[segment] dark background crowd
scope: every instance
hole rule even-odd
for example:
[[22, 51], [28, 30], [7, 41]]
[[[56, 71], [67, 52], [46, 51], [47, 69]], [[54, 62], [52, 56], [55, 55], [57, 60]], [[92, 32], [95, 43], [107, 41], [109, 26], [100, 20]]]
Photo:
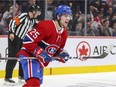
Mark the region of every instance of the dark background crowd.
[[72, 18], [72, 19], [70, 22], [68, 27], [69, 35], [74, 36], [116, 36], [116, 0], [0, 0], [0, 35], [7, 35], [8, 33], [8, 26], [10, 19], [19, 14], [24, 12], [28, 12], [29, 6], [36, 4], [40, 6], [41, 10], [42, 13], [40, 17], [38, 17], [38, 21], [39, 20], [53, 19], [54, 17], [53, 9], [54, 10], [56, 6], [63, 4], [69, 5], [71, 8], [73, 13]]

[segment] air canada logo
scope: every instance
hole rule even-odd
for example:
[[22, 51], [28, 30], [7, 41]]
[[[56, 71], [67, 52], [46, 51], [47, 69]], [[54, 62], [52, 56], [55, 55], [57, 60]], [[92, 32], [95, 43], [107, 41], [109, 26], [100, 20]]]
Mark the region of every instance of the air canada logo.
[[78, 57], [81, 56], [90, 56], [91, 52], [91, 48], [89, 44], [90, 43], [88, 43], [85, 41], [81, 41], [77, 46], [76, 50], [76, 54]]

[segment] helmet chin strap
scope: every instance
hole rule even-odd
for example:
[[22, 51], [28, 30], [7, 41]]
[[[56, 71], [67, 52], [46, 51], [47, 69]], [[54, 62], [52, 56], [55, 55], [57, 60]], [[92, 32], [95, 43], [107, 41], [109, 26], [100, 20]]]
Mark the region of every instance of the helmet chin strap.
[[60, 20], [57, 20], [58, 24], [60, 27], [61, 28], [57, 31], [59, 31], [63, 29], [63, 27], [60, 22]]
[[62, 28], [60, 30], [63, 28], [60, 22], [60, 17], [59, 14], [57, 19], [58, 25]]
[[30, 21], [31, 20], [34, 19], [35, 14], [32, 12], [31, 13], [29, 16]]
[[33, 16], [32, 12], [28, 12], [29, 19], [31, 20], [32, 18], [32, 14]]

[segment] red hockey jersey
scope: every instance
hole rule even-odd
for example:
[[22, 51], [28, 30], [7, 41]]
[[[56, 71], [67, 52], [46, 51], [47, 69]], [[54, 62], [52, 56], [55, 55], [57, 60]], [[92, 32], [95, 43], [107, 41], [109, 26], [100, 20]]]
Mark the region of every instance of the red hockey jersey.
[[35, 49], [39, 46], [46, 50], [51, 56], [54, 56], [58, 50], [62, 50], [64, 48], [68, 34], [66, 28], [62, 28], [59, 32], [57, 28], [54, 20], [43, 20], [45, 21], [40, 21], [35, 27], [35, 28], [28, 32], [23, 41], [23, 45], [19, 53], [18, 54], [18, 55], [23, 54], [23, 55], [27, 55], [27, 53], [25, 52], [32, 53], [33, 53]]

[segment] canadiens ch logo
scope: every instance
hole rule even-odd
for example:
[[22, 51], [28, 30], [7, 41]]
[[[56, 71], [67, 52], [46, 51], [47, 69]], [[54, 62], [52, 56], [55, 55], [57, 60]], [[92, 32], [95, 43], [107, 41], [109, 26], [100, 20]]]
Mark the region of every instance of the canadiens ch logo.
[[85, 41], [81, 41], [77, 46], [76, 51], [76, 55], [79, 56], [90, 56], [91, 52], [91, 48], [89, 44], [90, 43], [88, 43]]
[[46, 47], [46, 52], [50, 55], [52, 56], [56, 53], [59, 48], [57, 45], [50, 45]]

